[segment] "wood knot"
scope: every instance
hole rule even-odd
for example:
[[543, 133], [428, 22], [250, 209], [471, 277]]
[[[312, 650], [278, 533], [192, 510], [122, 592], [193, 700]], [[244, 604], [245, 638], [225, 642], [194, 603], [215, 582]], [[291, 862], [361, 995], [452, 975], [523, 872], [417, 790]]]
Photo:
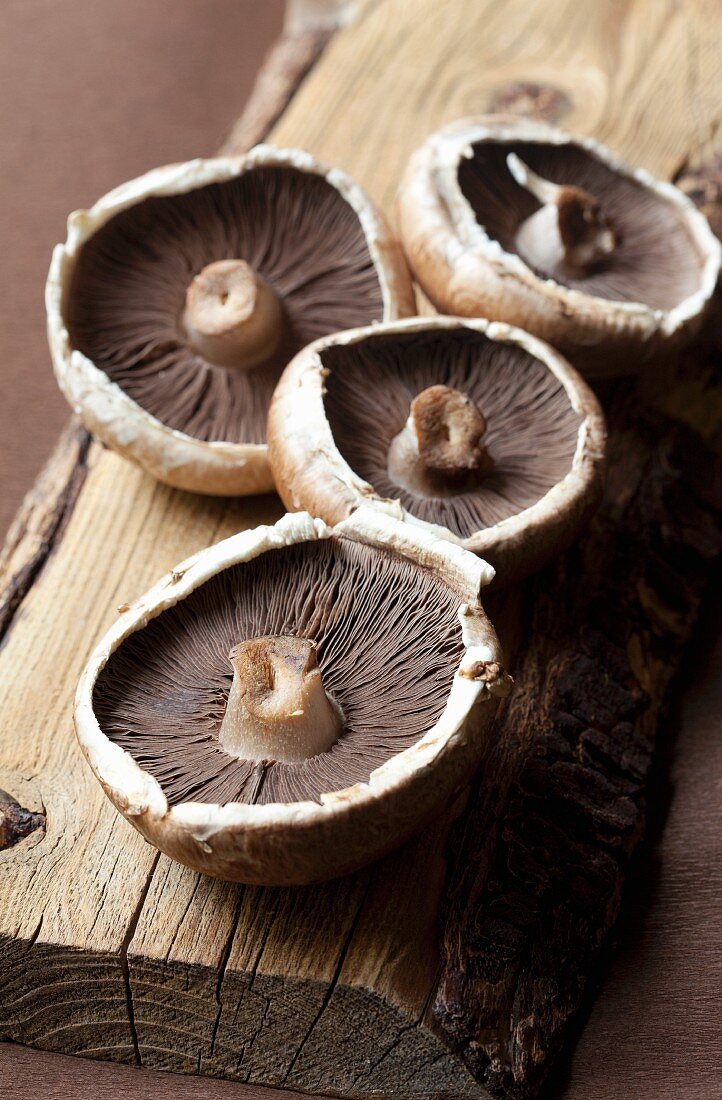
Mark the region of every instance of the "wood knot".
[[567, 93], [551, 85], [524, 81], [518, 81], [502, 85], [492, 91], [488, 105], [488, 110], [494, 113], [507, 114], [553, 122], [557, 122], [571, 111], [572, 102]]
[[23, 807], [7, 792], [0, 790], [0, 851], [12, 847], [38, 829], [45, 829], [45, 814], [31, 811]]

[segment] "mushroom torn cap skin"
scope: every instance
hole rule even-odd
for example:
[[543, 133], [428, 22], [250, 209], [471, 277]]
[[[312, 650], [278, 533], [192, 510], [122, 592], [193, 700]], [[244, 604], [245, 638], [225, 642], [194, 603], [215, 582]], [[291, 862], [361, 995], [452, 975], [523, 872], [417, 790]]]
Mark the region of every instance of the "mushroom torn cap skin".
[[720, 271], [721, 247], [704, 217], [678, 188], [627, 166], [591, 138], [574, 137], [544, 122], [501, 116], [462, 119], [431, 135], [410, 159], [397, 194], [397, 215], [400, 233], [410, 265], [428, 297], [441, 312], [502, 321], [522, 327], [572, 355], [576, 367], [592, 378], [635, 372], [656, 355], [676, 349], [696, 334], [708, 310]]
[[[92, 655], [76, 692], [75, 724], [82, 751], [113, 804], [159, 849], [193, 868], [228, 880], [267, 884], [297, 884], [326, 879], [362, 867], [409, 838], [446, 805], [467, 782], [490, 748], [494, 710], [509, 688], [498, 640], [480, 604], [480, 592], [494, 574], [488, 563], [426, 532], [367, 508], [333, 529], [303, 513], [288, 514], [273, 526], [240, 533], [182, 563], [120, 617]], [[259, 723], [310, 702], [313, 709], [330, 702], [340, 723], [321, 751], [286, 761], [237, 757], [219, 742], [234, 682], [246, 687], [251, 679], [254, 697], [246, 707], [258, 734]], [[288, 661], [296, 666], [267, 710], [263, 696]]]
[[[607, 432], [599, 402], [578, 373], [553, 348], [524, 332], [501, 323], [446, 317], [413, 319], [336, 334], [304, 349], [286, 369], [273, 399], [268, 423], [270, 456], [278, 489], [287, 509], [308, 509], [332, 524], [343, 520], [362, 506], [399, 518], [484, 557], [494, 566], [499, 587], [530, 573], [559, 553], [580, 529], [602, 496]], [[409, 410], [425, 411], [448, 438], [435, 445], [436, 432]], [[456, 468], [445, 474], [438, 466], [456, 461]], [[449, 412], [459, 418], [453, 433], [448, 424]], [[464, 462], [450, 456], [460, 446]]]
[[264, 493], [273, 489], [265, 442], [266, 415], [273, 388], [288, 360], [310, 340], [345, 327], [411, 315], [416, 309], [405, 257], [381, 214], [348, 175], [317, 162], [306, 152], [259, 146], [243, 157], [196, 160], [154, 170], [106, 194], [91, 209], [77, 211], [69, 217], [67, 241], [55, 248], [46, 286], [48, 335], [57, 380], [66, 397], [92, 433], [161, 480], [181, 489], [221, 495]]

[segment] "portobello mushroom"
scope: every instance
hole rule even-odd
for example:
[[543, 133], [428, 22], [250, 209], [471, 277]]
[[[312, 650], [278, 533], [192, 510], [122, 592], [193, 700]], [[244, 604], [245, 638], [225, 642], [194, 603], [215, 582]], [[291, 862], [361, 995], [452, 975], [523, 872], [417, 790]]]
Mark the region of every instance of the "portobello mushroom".
[[284, 516], [277, 524], [236, 535], [184, 562], [124, 613], [95, 650], [77, 689], [75, 716], [77, 735], [90, 765], [116, 807], [158, 848], [189, 866], [226, 879], [265, 884], [302, 883], [336, 876], [372, 861], [416, 832], [466, 784], [488, 749], [496, 702], [509, 688], [497, 638], [479, 602], [480, 591], [494, 573], [484, 561], [423, 531], [362, 509], [335, 530], [303, 513]]
[[403, 256], [385, 222], [359, 187], [342, 172], [320, 165], [306, 152], [259, 146], [245, 157], [195, 161], [157, 169], [110, 192], [89, 209], [69, 216], [67, 242], [55, 248], [46, 290], [49, 340], [59, 386], [91, 432], [160, 479], [176, 487], [206, 493], [239, 496], [273, 489], [265, 442], [266, 415], [272, 391], [285, 365], [308, 341], [342, 328], [408, 315], [414, 311], [413, 291]]

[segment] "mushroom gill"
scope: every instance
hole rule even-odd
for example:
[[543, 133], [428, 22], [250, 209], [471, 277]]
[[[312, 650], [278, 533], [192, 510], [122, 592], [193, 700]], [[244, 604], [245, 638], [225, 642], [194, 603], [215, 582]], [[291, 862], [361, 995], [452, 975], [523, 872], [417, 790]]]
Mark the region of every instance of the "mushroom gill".
[[381, 498], [398, 499], [410, 514], [466, 538], [532, 506], [570, 472], [577, 446], [580, 421], [561, 382], [538, 360], [518, 345], [500, 343], [463, 327], [458, 329], [372, 336], [357, 344], [326, 347], [320, 356], [330, 372], [326, 382], [325, 409], [337, 448], [355, 473], [369, 483]]
[[[440, 719], [463, 648], [456, 596], [429, 571], [388, 552], [344, 538], [292, 545], [226, 569], [126, 639], [112, 655], [95, 684], [93, 704], [101, 730], [159, 781], [171, 806], [185, 801], [266, 803], [317, 800], [321, 794], [367, 781], [372, 770], [416, 742]], [[282, 720], [270, 735], [291, 749], [285, 760], [262, 759], [258, 746], [280, 714]], [[307, 733], [322, 737], [299, 753], [295, 732], [281, 726], [300, 717]], [[245, 698], [240, 723], [228, 718], [234, 690]]]
[[571, 142], [561, 144], [496, 140], [474, 143], [472, 158], [462, 160], [458, 169], [459, 185], [481, 227], [507, 252], [517, 254], [537, 275], [601, 299], [644, 303], [653, 309], [670, 310], [699, 290], [703, 258], [685, 220], [685, 210], [629, 176], [619, 173], [588, 150]]
[[176, 195], [149, 197], [114, 216], [83, 245], [71, 283], [67, 305], [67, 322], [72, 344], [143, 408], [165, 424], [200, 440], [258, 443], [265, 441], [265, 422], [272, 391], [285, 365], [302, 346], [324, 334], [381, 319], [383, 312], [382, 290], [357, 212], [325, 178], [292, 167], [268, 165], [249, 169], [237, 178]]

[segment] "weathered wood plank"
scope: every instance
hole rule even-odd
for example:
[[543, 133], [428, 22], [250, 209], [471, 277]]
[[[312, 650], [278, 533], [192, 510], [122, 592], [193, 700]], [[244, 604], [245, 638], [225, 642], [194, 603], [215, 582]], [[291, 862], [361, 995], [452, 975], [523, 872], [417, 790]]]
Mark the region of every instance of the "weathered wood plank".
[[[536, 1058], [539, 1036], [557, 1038], [577, 998], [573, 989], [552, 1020], [535, 1024], [531, 1055], [508, 1031], [539, 992], [527, 975], [517, 1004], [518, 957], [513, 952], [501, 980], [505, 992], [486, 1019], [484, 973], [450, 996], [450, 979], [464, 971], [472, 944], [477, 970], [497, 955], [506, 925], [488, 922], [495, 896], [484, 871], [506, 853], [479, 842], [489, 805], [478, 798], [459, 835], [472, 872], [450, 878], [442, 958], [437, 954], [436, 923], [445, 880], [444, 851], [449, 819], [371, 871], [311, 891], [263, 891], [213, 883], [160, 858], [111, 810], [80, 760], [71, 732], [70, 701], [80, 667], [117, 605], [137, 594], [176, 560], [235, 529], [273, 518], [277, 501], [223, 502], [194, 498], [157, 486], [115, 456], [91, 447], [82, 488], [62, 537], [23, 601], [0, 655], [0, 698], [5, 766], [0, 785], [30, 809], [45, 809], [48, 826], [0, 855], [11, 888], [0, 896], [4, 988], [0, 1032], [47, 1047], [163, 1067], [350, 1095], [368, 1095], [374, 1090], [408, 1096], [482, 1095], [466, 1067], [468, 1063], [493, 1086], [524, 1088], [547, 1063]], [[713, 5], [632, 0], [582, 6], [571, 1], [482, 3], [387, 0], [362, 6], [356, 22], [334, 38], [271, 134], [275, 142], [300, 145], [354, 173], [388, 209], [407, 153], [433, 128], [460, 114], [480, 112], [500, 103], [538, 102], [528, 84], [539, 85], [544, 106], [572, 128], [596, 133], [633, 161], [670, 176], [716, 133], [720, 117], [719, 18]], [[522, 663], [517, 701], [504, 730], [493, 816], [518, 826], [513, 814], [518, 780], [536, 753], [520, 752], [514, 735], [519, 714], [559, 686], [542, 664], [561, 665], [555, 646], [570, 643], [560, 618], [545, 650]], [[445, 967], [437, 1013], [463, 1057], [454, 1057], [442, 1043], [432, 1009], [440, 966]], [[528, 942], [538, 951], [550, 946], [546, 968], [557, 958], [547, 925], [537, 920]], [[647, 670], [642, 658], [632, 672], [652, 682], [657, 710], [666, 671]], [[607, 881], [605, 915], [614, 913], [621, 875]], [[641, 793], [626, 835], [635, 838], [641, 829]], [[535, 613], [538, 626], [547, 606], [540, 595]], [[655, 448], [644, 446], [645, 461], [654, 463]], [[506, 608], [502, 622], [511, 628], [515, 615]], [[560, 747], [549, 744], [553, 768]], [[651, 614], [643, 600], [636, 613]]]
[[566, 106], [556, 113], [556, 121], [575, 132], [595, 134], [629, 160], [663, 177], [671, 177], [719, 123], [719, 13], [713, 0], [606, 0], [602, 3], [575, 4], [572, 0], [526, 3], [520, 0], [445, 3], [442, 8], [427, 0], [408, 6], [397, 0], [386, 0], [364, 7], [365, 16], [337, 34], [324, 55], [323, 64], [304, 85], [272, 135], [278, 143], [302, 139], [307, 147], [355, 175], [387, 210], [392, 208], [396, 185], [409, 153], [432, 130], [452, 119], [489, 110], [516, 83], [536, 82], [561, 92]]

